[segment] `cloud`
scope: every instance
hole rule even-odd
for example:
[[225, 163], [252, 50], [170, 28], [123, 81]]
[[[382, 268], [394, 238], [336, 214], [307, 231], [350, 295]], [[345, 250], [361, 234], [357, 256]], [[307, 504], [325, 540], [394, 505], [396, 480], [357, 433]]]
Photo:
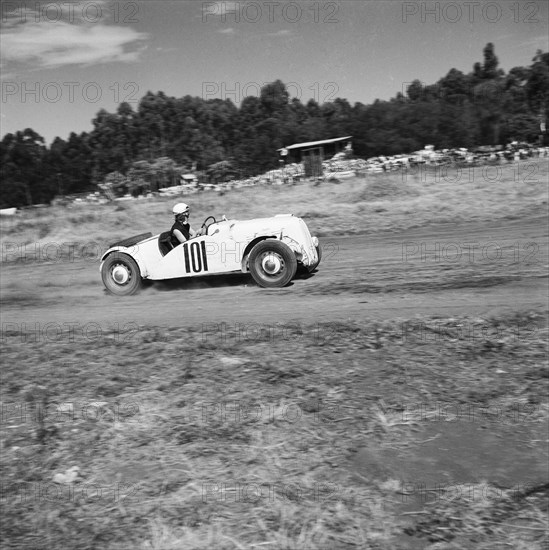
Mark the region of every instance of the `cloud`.
[[[61, 21], [56, 22], [41, 21], [29, 22], [9, 27], [1, 33], [0, 38], [2, 49], [2, 57], [4, 61], [49, 67], [55, 67], [78, 64], [83, 65], [112, 62], [127, 62], [137, 60], [143, 48], [136, 48], [148, 35], [140, 33], [129, 27], [114, 26], [101, 23], [86, 26], [72, 24]], [[132, 46], [133, 50], [127, 48]]]
[[526, 40], [519, 43], [517, 47], [524, 48], [533, 48], [540, 49], [545, 51], [547, 44], [547, 36], [538, 36], [536, 37], [532, 37]]
[[61, 2], [51, 2], [47, 0], [40, 0], [33, 2], [33, 6], [29, 6], [24, 2], [17, 1], [6, 1], [2, 7], [2, 19], [3, 27], [13, 27], [31, 22], [43, 22], [47, 23], [62, 22], [68, 22], [72, 24], [78, 24], [97, 23], [110, 17], [111, 10], [108, 5], [107, 0], [94, 0], [94, 2], [89, 2], [85, 0]]
[[287, 36], [291, 35], [293, 33], [289, 30], [283, 29], [273, 33], [267, 33], [266, 36], [274, 37], [278, 37]]

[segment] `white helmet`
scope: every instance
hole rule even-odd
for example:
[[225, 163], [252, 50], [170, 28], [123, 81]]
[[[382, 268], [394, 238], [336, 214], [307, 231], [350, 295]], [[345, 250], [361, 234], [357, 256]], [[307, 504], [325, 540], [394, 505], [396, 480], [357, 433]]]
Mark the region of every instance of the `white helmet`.
[[187, 204], [183, 203], [177, 203], [173, 208], [172, 212], [176, 215], [184, 214], [189, 212], [190, 208]]

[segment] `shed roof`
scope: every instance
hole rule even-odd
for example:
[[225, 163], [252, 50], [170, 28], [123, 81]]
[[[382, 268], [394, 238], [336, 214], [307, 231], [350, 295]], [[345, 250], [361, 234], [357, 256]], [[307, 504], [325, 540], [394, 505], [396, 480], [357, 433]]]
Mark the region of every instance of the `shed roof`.
[[[352, 138], [352, 136], [341, 137], [317, 141], [299, 143], [288, 146], [284, 149], [290, 150], [302, 148], [306, 147], [310, 147], [332, 143], [347, 140]], [[281, 151], [283, 148], [277, 150]]]

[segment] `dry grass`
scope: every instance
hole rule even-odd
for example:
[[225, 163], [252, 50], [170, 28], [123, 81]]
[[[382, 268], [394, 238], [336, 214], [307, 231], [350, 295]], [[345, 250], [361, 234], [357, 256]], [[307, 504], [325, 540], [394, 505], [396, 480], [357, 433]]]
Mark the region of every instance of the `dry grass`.
[[[383, 473], [383, 468], [359, 473], [355, 461], [361, 449], [378, 447], [397, 455], [425, 442], [421, 429], [434, 419], [432, 409], [417, 418], [417, 403], [467, 403], [499, 410], [505, 420], [485, 418], [487, 429], [498, 438], [519, 429], [525, 448], [533, 453], [535, 433], [547, 420], [547, 320], [526, 313], [482, 321], [489, 325], [480, 338], [470, 338], [455, 327], [472, 327], [478, 319], [413, 318], [410, 333], [401, 320], [364, 323], [331, 323], [325, 327], [302, 325], [293, 337], [243, 340], [228, 332], [223, 338], [184, 328], [142, 327], [127, 340], [104, 331], [99, 341], [76, 334], [75, 342], [25, 339], [18, 333], [4, 333], [1, 346], [3, 360], [1, 440], [3, 547], [37, 550], [55, 548], [129, 550], [210, 549], [299, 550], [403, 549], [512, 548], [540, 550], [546, 545], [547, 519], [544, 487], [514, 500], [506, 494], [496, 500], [435, 502], [408, 516], [403, 513], [399, 472]], [[545, 212], [547, 165], [539, 162], [538, 183], [515, 181], [514, 167], [506, 167], [497, 185], [478, 179], [457, 184], [387, 173], [342, 182], [242, 189], [221, 195], [210, 193], [188, 197], [195, 223], [211, 213], [240, 218], [259, 217], [287, 211], [303, 216], [316, 234], [325, 235], [397, 230], [447, 221], [503, 220]], [[2, 219], [3, 260], [14, 246], [43, 242], [108, 243], [131, 234], [161, 231], [170, 225], [172, 200], [140, 201], [119, 204], [26, 211], [15, 219]], [[13, 304], [23, 308], [42, 299], [63, 301], [63, 284], [74, 286], [85, 296], [94, 278], [71, 280], [78, 267], [67, 261], [58, 281], [14, 281], [1, 287]], [[404, 266], [346, 287], [333, 285], [329, 292], [389, 292], [401, 287], [411, 291], [427, 276], [422, 271], [398, 287]], [[57, 499], [34, 491], [78, 466], [78, 476]], [[458, 288], [471, 278], [466, 266], [427, 284], [430, 288]], [[480, 265], [477, 284], [483, 284], [491, 274]], [[517, 327], [535, 326], [538, 330], [517, 336]], [[93, 496], [92, 483], [104, 488], [101, 498]], [[517, 406], [522, 413], [520, 423], [515, 419]], [[538, 272], [538, 266], [521, 268]]]
[[[514, 164], [497, 167], [476, 167], [463, 171], [455, 184], [456, 172], [451, 172], [444, 178], [433, 170], [417, 175], [402, 173], [371, 174], [363, 178], [348, 179], [339, 184], [304, 182], [290, 186], [261, 186], [237, 189], [221, 194], [214, 191], [179, 198], [140, 200], [114, 203], [106, 205], [74, 205], [68, 208], [55, 207], [34, 211], [24, 211], [16, 218], [1, 218], [3, 260], [17, 257], [14, 247], [25, 245], [30, 249], [36, 243], [76, 243], [75, 252], [80, 255], [82, 245], [93, 242], [104, 248], [116, 240], [144, 232], [160, 233], [170, 227], [172, 222], [171, 207], [178, 200], [184, 200], [192, 206], [192, 225], [199, 226], [205, 217], [211, 215], [240, 219], [269, 216], [287, 212], [303, 217], [314, 233], [321, 236], [368, 233], [390, 229], [402, 230], [434, 223], [514, 219], [527, 215], [541, 215], [547, 210], [547, 179], [549, 171], [549, 161], [544, 158], [530, 161], [518, 169]], [[48, 252], [52, 257], [60, 252], [53, 246]], [[67, 255], [68, 249], [66, 245], [61, 252]]]
[[[118, 341], [106, 333], [100, 343], [77, 337], [74, 346], [61, 342], [21, 342], [20, 334], [6, 334], [2, 347], [4, 361], [2, 443], [4, 541], [12, 548], [107, 548], [115, 550], [224, 549], [290, 550], [410, 548], [413, 541], [425, 548], [500, 547], [518, 536], [509, 519], [524, 525], [521, 541], [531, 549], [540, 548], [541, 530], [548, 525], [538, 493], [512, 502], [506, 497], [495, 501], [435, 503], [418, 516], [403, 516], [399, 500], [400, 481], [368, 471], [366, 477], [358, 475], [352, 461], [358, 450], [375, 445], [400, 452], [421, 439], [417, 418], [406, 418], [401, 412], [421, 400], [512, 405], [519, 401], [538, 405], [520, 429], [547, 421], [547, 408], [542, 407], [548, 380], [541, 366], [547, 350], [546, 331], [540, 330], [529, 339], [517, 340], [514, 333], [517, 322], [542, 323], [543, 319], [523, 316], [489, 320], [497, 328], [487, 340], [457, 339], [445, 345], [422, 340], [403, 341], [401, 321], [330, 324], [328, 340], [318, 339], [317, 327], [302, 326], [293, 338], [248, 340], [203, 335], [197, 330], [142, 327], [130, 342]], [[71, 494], [47, 499], [30, 491], [25, 501], [13, 488], [19, 483], [27, 487], [50, 484], [54, 476], [76, 465], [80, 469]], [[468, 319], [423, 319], [425, 325], [450, 326]], [[91, 489], [83, 496], [82, 487], [104, 486], [101, 499]], [[503, 423], [493, 422], [490, 430], [507, 430]], [[88, 405], [99, 401], [102, 415]], [[14, 407], [25, 404], [25, 417]], [[40, 407], [51, 414], [37, 416]], [[443, 367], [458, 363], [459, 370]], [[503, 377], [494, 365], [508, 373]]]

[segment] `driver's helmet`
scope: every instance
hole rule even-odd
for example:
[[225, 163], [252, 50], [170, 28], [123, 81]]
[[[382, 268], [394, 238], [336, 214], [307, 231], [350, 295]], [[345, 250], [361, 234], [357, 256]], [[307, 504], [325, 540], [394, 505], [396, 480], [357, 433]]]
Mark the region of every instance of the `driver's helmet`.
[[190, 211], [190, 207], [187, 204], [183, 203], [177, 203], [173, 208], [173, 212], [176, 217], [180, 217], [188, 216]]

